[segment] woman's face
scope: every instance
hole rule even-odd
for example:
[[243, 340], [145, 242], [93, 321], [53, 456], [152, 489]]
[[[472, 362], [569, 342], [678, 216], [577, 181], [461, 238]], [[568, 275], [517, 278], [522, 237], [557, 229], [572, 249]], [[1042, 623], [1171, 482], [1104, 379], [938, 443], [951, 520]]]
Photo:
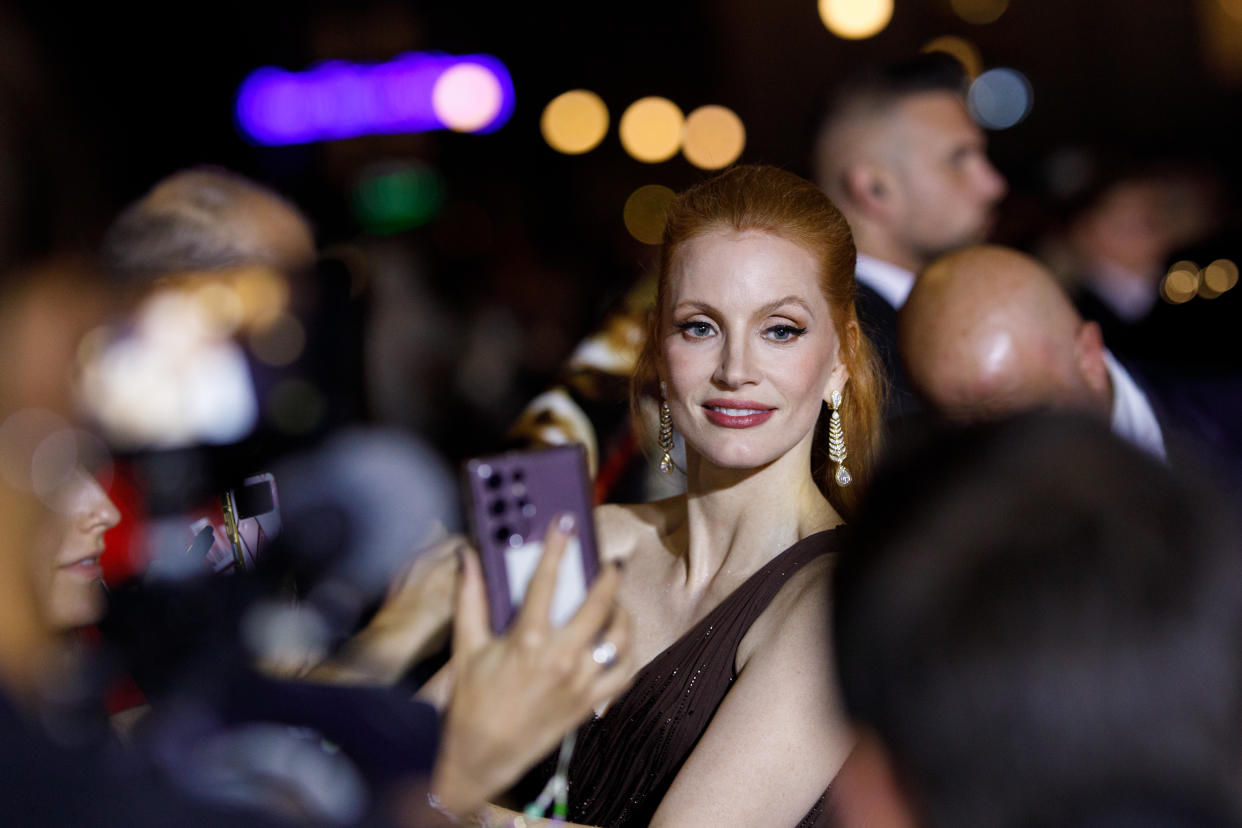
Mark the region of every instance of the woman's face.
[[46, 563], [47, 568], [41, 575], [46, 590], [44, 604], [49, 625], [58, 630], [66, 630], [95, 623], [103, 616], [105, 602], [99, 558], [104, 549], [104, 533], [119, 523], [121, 515], [97, 481], [80, 467], [58, 494], [56, 506], [59, 542], [55, 552]]
[[661, 348], [661, 376], [674, 423], [691, 449], [710, 464], [726, 468], [754, 468], [768, 464], [804, 443], [808, 452], [823, 401], [845, 385], [847, 370], [837, 358], [839, 340], [817, 278], [818, 264], [812, 253], [787, 239], [761, 231], [738, 232], [718, 230], [687, 240], [676, 253], [669, 275]]

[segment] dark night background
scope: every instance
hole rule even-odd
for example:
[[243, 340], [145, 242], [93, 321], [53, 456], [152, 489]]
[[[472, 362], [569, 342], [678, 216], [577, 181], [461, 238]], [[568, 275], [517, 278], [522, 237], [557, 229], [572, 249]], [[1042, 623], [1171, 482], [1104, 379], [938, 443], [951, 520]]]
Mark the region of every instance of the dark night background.
[[[545, 333], [540, 352], [522, 365], [515, 388], [462, 444], [491, 439], [522, 399], [542, 386], [568, 349], [651, 260], [654, 249], [629, 238], [620, 209], [635, 187], [654, 182], [678, 189], [704, 175], [681, 157], [646, 165], [626, 156], [616, 136], [616, 122], [626, 105], [643, 95], [667, 95], [686, 112], [709, 102], [729, 106], [748, 129], [743, 161], [774, 163], [810, 175], [808, 154], [827, 88], [859, 63], [904, 57], [941, 34], [966, 37], [978, 46], [986, 65], [1019, 68], [1032, 82], [1035, 106], [1025, 122], [990, 136], [992, 157], [1012, 185], [997, 233], [999, 240], [1030, 247], [1057, 218], [1059, 206], [1048, 194], [1048, 160], [1056, 150], [1080, 146], [1111, 162], [1173, 158], [1209, 164], [1224, 183], [1226, 236], [1211, 255], [1237, 258], [1235, 196], [1242, 167], [1236, 149], [1237, 112], [1242, 99], [1242, 22], [1223, 11], [1230, 0], [1013, 0], [998, 21], [978, 26], [960, 20], [945, 0], [898, 0], [892, 21], [877, 37], [845, 41], [824, 29], [812, 0], [728, 0], [676, 2], [490, 4], [369, 2], [247, 3], [230, 0], [207, 5], [21, 2], [12, 8], [31, 36], [47, 82], [46, 113], [81, 176], [74, 195], [88, 227], [96, 228], [165, 174], [192, 164], [221, 164], [276, 186], [313, 216], [322, 246], [358, 239], [360, 231], [348, 208], [348, 195], [360, 169], [375, 161], [419, 159], [437, 169], [445, 183], [445, 205], [436, 219], [402, 237], [426, 263], [420, 276], [448, 314], [463, 314], [483, 296], [510, 305], [523, 326]], [[233, 96], [244, 75], [262, 64], [297, 70], [326, 58], [379, 62], [407, 50], [495, 54], [513, 75], [517, 104], [510, 122], [493, 135], [439, 134], [353, 140], [331, 144], [266, 150], [246, 144], [233, 127]], [[598, 148], [582, 156], [562, 156], [546, 146], [537, 127], [544, 104], [564, 90], [581, 87], [596, 91], [610, 107], [610, 133]], [[1215, 317], [1235, 319], [1237, 296], [1218, 300]]]

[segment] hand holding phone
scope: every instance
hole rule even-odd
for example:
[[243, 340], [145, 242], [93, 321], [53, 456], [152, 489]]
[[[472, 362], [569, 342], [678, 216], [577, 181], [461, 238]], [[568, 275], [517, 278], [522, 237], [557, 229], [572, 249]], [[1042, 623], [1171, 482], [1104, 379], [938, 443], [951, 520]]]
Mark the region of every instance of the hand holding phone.
[[[577, 527], [567, 528], [568, 521], [553, 519], [546, 535], [546, 549], [537, 566], [526, 599], [508, 635], [496, 636], [488, 630], [486, 591], [478, 558], [471, 550], [464, 554], [453, 634], [453, 657], [437, 704], [445, 711], [441, 748], [430, 786], [446, 811], [467, 813], [515, 780], [601, 704], [621, 693], [628, 685], [635, 669], [630, 618], [616, 600], [622, 576], [616, 565], [603, 567], [579, 610], [561, 627], [551, 625], [549, 611], [561, 563]], [[420, 690], [420, 698], [436, 701]]]
[[559, 515], [572, 515], [575, 530], [562, 557], [550, 609], [551, 623], [560, 627], [574, 615], [599, 571], [599, 560], [592, 518], [585, 456], [581, 447], [575, 445], [532, 451], [521, 451], [472, 459], [465, 464], [465, 482], [470, 501], [471, 524], [486, 584], [492, 629], [499, 635], [513, 622], [543, 551], [545, 534], [551, 521]]

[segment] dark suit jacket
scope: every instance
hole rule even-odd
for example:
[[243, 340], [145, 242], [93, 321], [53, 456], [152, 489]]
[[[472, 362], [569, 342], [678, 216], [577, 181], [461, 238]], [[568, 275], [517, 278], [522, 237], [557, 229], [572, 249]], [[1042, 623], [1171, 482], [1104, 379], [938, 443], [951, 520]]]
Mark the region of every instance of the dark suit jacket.
[[897, 344], [897, 311], [875, 290], [861, 281], [857, 281], [856, 307], [862, 331], [871, 342], [883, 367], [888, 384], [888, 395], [885, 408], [885, 420], [890, 422], [924, 411], [912, 389], [901, 365]]
[[1242, 377], [1229, 375], [1190, 376], [1183, 372], [1173, 372], [1155, 365], [1118, 359], [1147, 396], [1162, 431], [1170, 466], [1205, 470], [1235, 494], [1242, 494]]

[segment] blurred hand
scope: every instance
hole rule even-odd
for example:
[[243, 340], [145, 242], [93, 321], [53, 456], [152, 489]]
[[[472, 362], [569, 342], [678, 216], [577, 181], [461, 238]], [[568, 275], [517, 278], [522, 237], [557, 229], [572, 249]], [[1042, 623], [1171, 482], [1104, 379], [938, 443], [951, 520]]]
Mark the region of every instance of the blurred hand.
[[[629, 616], [614, 602], [621, 575], [615, 564], [605, 565], [575, 616], [564, 627], [554, 627], [548, 619], [560, 562], [573, 527], [571, 515], [555, 520], [545, 536], [545, 549], [531, 581], [522, 608], [508, 632], [498, 639], [490, 633], [485, 589], [476, 553], [471, 549], [464, 555], [458, 607], [453, 632], [453, 686], [431, 788], [446, 809], [455, 813], [467, 813], [513, 783], [531, 765], [553, 749], [562, 737], [590, 714], [593, 708], [623, 691], [634, 673]], [[615, 660], [598, 663], [592, 653], [604, 641], [615, 647]]]
[[368, 625], [349, 641], [338, 656], [318, 666], [306, 677], [311, 680], [389, 684], [396, 682], [417, 662], [435, 652], [447, 640], [453, 615], [461, 552], [468, 545], [464, 536], [457, 534], [442, 539], [429, 548], [417, 551], [390, 587], [387, 597]]
[[385, 635], [406, 639], [411, 646], [419, 642], [408, 641], [412, 630], [419, 629], [447, 636], [453, 616], [461, 549], [468, 545], [464, 535], [455, 534], [418, 553], [396, 578], [390, 588], [384, 602], [367, 627]]

